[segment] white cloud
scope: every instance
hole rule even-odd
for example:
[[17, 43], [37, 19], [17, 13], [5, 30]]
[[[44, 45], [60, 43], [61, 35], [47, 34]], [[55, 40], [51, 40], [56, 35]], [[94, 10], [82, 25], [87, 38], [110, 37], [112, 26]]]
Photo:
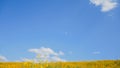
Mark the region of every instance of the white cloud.
[[59, 55], [63, 55], [65, 54], [61, 51], [59, 51]]
[[32, 62], [34, 60], [26, 58], [22, 58], [22, 61]]
[[96, 51], [94, 52], [92, 53], [94, 54], [100, 54], [102, 52]]
[[3, 56], [0, 56], [0, 62], [8, 61], [7, 60], [7, 58]]
[[67, 60], [61, 59], [61, 58], [57, 56], [53, 56], [52, 58], [51, 56], [52, 61], [56, 61], [54, 62], [58, 61], [62, 61], [65, 62]]
[[[36, 58], [34, 59], [32, 59], [33, 61], [38, 62], [39, 60], [46, 61], [46, 60], [51, 61], [66, 61], [64, 60], [59, 57], [60, 55], [64, 55], [65, 54], [61, 51], [57, 52], [54, 51], [50, 48], [40, 47], [42, 48], [36, 49], [38, 48], [30, 49], [28, 51], [36, 54]], [[27, 61], [31, 61], [32, 60], [30, 59], [25, 58], [21, 60]]]
[[32, 52], [36, 54], [40, 54], [41, 57], [52, 55], [57, 55], [59, 54], [53, 51], [53, 50], [49, 48], [42, 47], [38, 49], [29, 49], [29, 52]]
[[114, 0], [91, 0], [89, 1], [93, 4], [95, 4], [95, 6], [101, 6], [101, 11], [103, 12], [107, 12], [117, 7], [117, 2]]

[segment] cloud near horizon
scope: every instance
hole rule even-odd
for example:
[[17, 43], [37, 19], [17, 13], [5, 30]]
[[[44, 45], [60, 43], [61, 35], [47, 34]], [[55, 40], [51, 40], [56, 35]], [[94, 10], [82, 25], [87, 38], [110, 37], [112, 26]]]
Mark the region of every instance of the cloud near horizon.
[[96, 51], [91, 54], [95, 54], [96, 55], [102, 53], [100, 51]]
[[[41, 48], [38, 49], [38, 48], [29, 49], [28, 51], [36, 54], [36, 55], [35, 59], [32, 59], [33, 61], [38, 62], [37, 58], [38, 59], [42, 59], [44, 61], [48, 60], [49, 61], [67, 61], [65, 60], [60, 58], [61, 55], [65, 55], [64, 54], [62, 51], [56, 52], [54, 51], [50, 48], [41, 47]], [[31, 61], [31, 59], [23, 58], [23, 61]]]
[[5, 56], [1, 56], [0, 54], [0, 62], [4, 62], [8, 60], [7, 59]]
[[[22, 58], [16, 61], [17, 62], [24, 62], [22, 61], [27, 62], [25, 61], [30, 62], [34, 62], [38, 63], [40, 60], [43, 61], [48, 61], [52, 62], [50, 61], [54, 62], [61, 61], [65, 62], [66, 60], [59, 57], [65, 54], [61, 51], [57, 52], [54, 51], [50, 48], [40, 47], [42, 48], [33, 48], [28, 50], [29, 52], [34, 53], [35, 53], [35, 57], [33, 58]], [[0, 56], [0, 62], [4, 62], [8, 61], [6, 57], [1, 55]]]
[[112, 10], [117, 7], [117, 3], [118, 4], [116, 0], [90, 0], [90, 2], [96, 6], [100, 6], [101, 8], [102, 13], [103, 12], [107, 12]]

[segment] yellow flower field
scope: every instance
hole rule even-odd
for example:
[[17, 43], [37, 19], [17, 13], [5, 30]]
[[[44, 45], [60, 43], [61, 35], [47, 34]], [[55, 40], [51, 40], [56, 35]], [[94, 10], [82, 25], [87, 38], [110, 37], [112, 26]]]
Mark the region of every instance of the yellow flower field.
[[93, 61], [79, 62], [56, 62], [44, 63], [40, 63], [26, 62], [0, 62], [0, 68], [120, 68], [120, 60], [101, 60], [99, 61]]

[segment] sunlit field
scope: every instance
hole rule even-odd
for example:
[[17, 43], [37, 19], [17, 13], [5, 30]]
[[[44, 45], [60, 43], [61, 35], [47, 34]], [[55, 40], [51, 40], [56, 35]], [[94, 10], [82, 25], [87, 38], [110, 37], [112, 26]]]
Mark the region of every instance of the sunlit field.
[[43, 63], [39, 62], [41, 63], [27, 62], [0, 62], [0, 68], [120, 68], [120, 60], [101, 60], [99, 61], [92, 61], [78, 62], [52, 62], [46, 63], [48, 62], [45, 63]]
[[120, 14], [120, 0], [0, 0], [0, 68], [120, 68]]

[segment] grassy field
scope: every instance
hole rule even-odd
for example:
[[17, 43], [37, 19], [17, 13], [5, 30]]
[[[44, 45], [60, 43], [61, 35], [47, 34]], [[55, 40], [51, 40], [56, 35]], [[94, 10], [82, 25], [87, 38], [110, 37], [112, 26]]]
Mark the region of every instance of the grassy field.
[[57, 62], [43, 63], [39, 63], [25, 62], [0, 62], [0, 68], [120, 68], [120, 60], [101, 60], [99, 61], [93, 61], [79, 62]]

